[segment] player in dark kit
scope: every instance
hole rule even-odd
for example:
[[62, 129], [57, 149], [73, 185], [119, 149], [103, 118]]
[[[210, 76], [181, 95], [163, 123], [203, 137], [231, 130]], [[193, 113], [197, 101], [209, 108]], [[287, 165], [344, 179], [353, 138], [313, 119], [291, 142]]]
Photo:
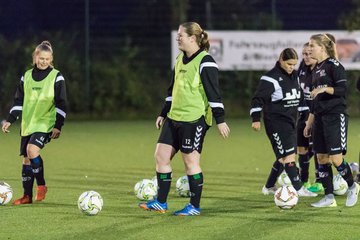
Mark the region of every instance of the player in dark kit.
[[309, 115], [304, 132], [304, 136], [309, 137], [312, 133], [314, 150], [317, 155], [319, 166], [319, 173], [325, 192], [325, 197], [318, 202], [311, 204], [314, 207], [335, 207], [337, 204], [333, 192], [333, 176], [331, 164], [335, 166], [337, 170], [347, 183], [349, 188], [347, 195], [346, 206], [350, 207], [355, 205], [358, 199], [358, 195], [360, 188], [353, 178], [350, 166], [343, 158], [346, 153], [348, 118], [346, 111], [346, 100], [345, 100], [347, 85], [346, 73], [344, 68], [337, 59], [335, 39], [331, 34], [316, 34], [311, 37], [309, 42], [311, 57], [317, 60], [317, 65], [313, 71], [312, 90], [311, 95], [313, 99], [313, 106]]
[[[250, 114], [252, 118], [252, 128], [259, 132], [261, 124], [260, 125], [261, 112], [263, 112], [265, 129], [268, 137], [270, 141], [277, 160], [272, 167], [283, 166], [299, 196], [317, 196], [317, 194], [308, 191], [303, 185], [298, 174], [295, 162], [296, 140], [296, 122], [298, 109], [303, 98], [301, 89], [300, 88], [296, 71], [294, 70], [298, 60], [297, 52], [291, 48], [286, 48], [281, 53], [279, 59], [274, 68], [261, 77], [255, 96], [252, 98]], [[308, 107], [304, 106], [299, 110], [308, 111]]]
[[[318, 165], [316, 155], [316, 153], [314, 157], [315, 167], [315, 173], [316, 181], [312, 185], [308, 182], [309, 180], [309, 170], [310, 160], [314, 154], [312, 148], [312, 138], [308, 138], [304, 137], [303, 131], [305, 127], [305, 122], [308, 116], [307, 111], [300, 111], [299, 117], [297, 123], [297, 151], [298, 157], [300, 178], [304, 185], [309, 190], [313, 192], [318, 192], [323, 191], [323, 187], [318, 176]], [[304, 94], [304, 99], [307, 107], [311, 107], [312, 103], [312, 99], [310, 95], [311, 88], [312, 82], [312, 71], [316, 64], [316, 59], [311, 58], [309, 50], [309, 43], [305, 43], [303, 47], [302, 54], [303, 59], [299, 66], [298, 73], [299, 78], [300, 86]]]

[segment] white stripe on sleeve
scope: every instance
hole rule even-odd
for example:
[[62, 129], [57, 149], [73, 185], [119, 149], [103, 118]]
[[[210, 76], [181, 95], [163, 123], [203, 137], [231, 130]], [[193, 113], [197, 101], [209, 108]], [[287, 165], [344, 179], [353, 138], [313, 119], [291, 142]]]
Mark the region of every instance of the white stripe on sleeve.
[[206, 67], [214, 67], [218, 69], [218, 65], [216, 63], [212, 62], [205, 62], [201, 64], [200, 67], [200, 75], [201, 73], [203, 68]]
[[66, 113], [62, 110], [58, 108], [54, 108], [56, 109], [56, 113], [58, 113], [59, 114], [65, 118], [66, 118]]

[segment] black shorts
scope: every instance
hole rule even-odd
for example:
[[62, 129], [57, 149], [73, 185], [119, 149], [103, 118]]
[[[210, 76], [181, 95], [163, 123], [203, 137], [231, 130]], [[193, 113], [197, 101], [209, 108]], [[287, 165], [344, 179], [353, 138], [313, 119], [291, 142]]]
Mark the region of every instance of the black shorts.
[[306, 123], [305, 125], [305, 120], [301, 119], [299, 119], [297, 123], [297, 146], [299, 147], [303, 147], [308, 148], [312, 146], [313, 142], [311, 137], [308, 138], [304, 136], [304, 130]]
[[37, 146], [41, 149], [51, 140], [50, 135], [51, 137], [51, 133], [48, 133], [36, 132], [32, 134], [27, 136], [22, 136], [21, 138], [20, 151], [20, 155], [22, 155], [25, 157], [27, 157], [27, 146], [28, 144], [32, 144]]
[[327, 114], [323, 115], [315, 115], [313, 130], [314, 151], [317, 153], [333, 155], [341, 153], [344, 155], [346, 154], [347, 142], [348, 117], [346, 114], [345, 114]]
[[289, 122], [281, 121], [275, 121], [265, 120], [264, 123], [267, 135], [271, 143], [272, 147], [277, 159], [283, 158], [296, 152], [296, 132], [295, 125]]
[[195, 150], [201, 153], [204, 139], [206, 133], [209, 128], [205, 121], [204, 117], [201, 118], [193, 122], [182, 122], [171, 120], [173, 119], [166, 118], [162, 127], [160, 135], [157, 143], [161, 143], [170, 145], [177, 151], [179, 150], [184, 153], [190, 153]]

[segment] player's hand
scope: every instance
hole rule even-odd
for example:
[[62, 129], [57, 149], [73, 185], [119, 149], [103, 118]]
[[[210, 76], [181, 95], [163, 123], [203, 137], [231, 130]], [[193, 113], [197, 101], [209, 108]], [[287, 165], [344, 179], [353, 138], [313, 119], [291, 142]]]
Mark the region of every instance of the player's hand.
[[230, 129], [226, 123], [224, 121], [223, 123], [217, 124], [218, 129], [220, 134], [223, 138], [227, 138], [228, 137], [230, 133]]
[[261, 127], [261, 123], [259, 122], [252, 122], [252, 126], [251, 127], [256, 131], [260, 131]]
[[59, 138], [60, 136], [61, 131], [59, 129], [55, 128], [54, 127], [50, 136], [50, 138], [55, 139]]
[[324, 88], [315, 88], [310, 94], [313, 100], [314, 99], [315, 99], [319, 93], [320, 94], [326, 92], [326, 87], [322, 87]]
[[303, 131], [303, 133], [304, 137], [309, 138], [311, 135], [311, 128], [312, 128], [310, 124], [306, 123], [306, 125]]
[[10, 122], [4, 121], [6, 122], [2, 122], [2, 130], [4, 133], [8, 133], [11, 131], [8, 130], [11, 124]]
[[157, 129], [160, 129], [163, 124], [164, 120], [164, 117], [160, 116], [158, 116], [156, 120], [156, 123], [155, 124]]

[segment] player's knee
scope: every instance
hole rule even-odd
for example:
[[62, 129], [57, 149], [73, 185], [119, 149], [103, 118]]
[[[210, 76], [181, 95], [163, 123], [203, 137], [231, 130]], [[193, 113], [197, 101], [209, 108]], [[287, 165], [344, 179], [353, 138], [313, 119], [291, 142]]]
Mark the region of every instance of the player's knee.
[[322, 165], [327, 164], [330, 162], [329, 157], [327, 154], [317, 154], [317, 160], [319, 164], [324, 164]]
[[28, 145], [27, 148], [27, 154], [28, 158], [32, 159], [37, 157], [38, 155], [39, 157], [39, 148], [37, 146], [33, 145]]
[[308, 153], [308, 148], [304, 147], [298, 147], [297, 149], [297, 153], [300, 155], [304, 155]]

